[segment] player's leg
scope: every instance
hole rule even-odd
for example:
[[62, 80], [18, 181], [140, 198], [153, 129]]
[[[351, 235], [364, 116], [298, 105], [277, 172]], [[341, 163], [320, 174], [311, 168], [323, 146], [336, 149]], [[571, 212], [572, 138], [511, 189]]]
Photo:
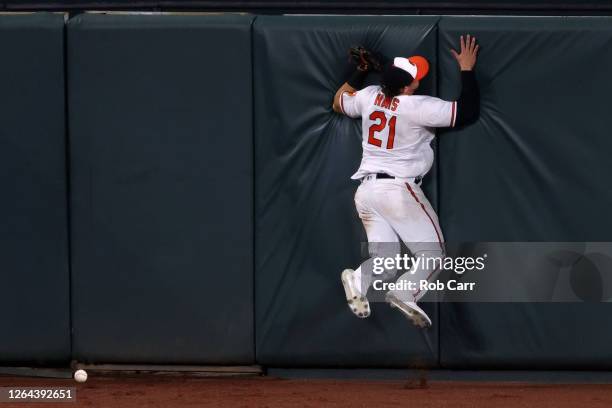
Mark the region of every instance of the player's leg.
[[[442, 263], [445, 255], [444, 239], [439, 222], [438, 216], [420, 187], [420, 185], [406, 183], [406, 187], [410, 195], [422, 211], [419, 223], [419, 227], [412, 230], [414, 234], [409, 234], [400, 227], [398, 233], [405, 238], [413, 240], [410, 244], [409, 249], [415, 254], [422, 257], [423, 261], [414, 271], [413, 278], [418, 282], [425, 281], [430, 282], [436, 280], [440, 272]], [[419, 301], [424, 296], [427, 291], [425, 288], [420, 287], [414, 294], [415, 301]]]
[[[401, 250], [399, 239], [397, 235], [394, 231], [382, 217], [378, 216], [376, 220], [371, 220], [367, 229], [368, 241], [368, 250], [370, 258], [366, 259], [355, 271], [355, 275], [360, 279], [360, 286], [362, 293], [367, 293], [374, 279], [389, 280], [397, 275], [396, 267], [385, 269], [380, 263], [375, 267], [374, 263], [376, 259], [394, 258]], [[375, 271], [378, 269], [383, 269], [379, 272]]]
[[401, 287], [413, 289], [396, 290], [388, 291], [387, 298], [390, 304], [397, 307], [418, 326], [426, 327], [432, 324], [429, 318], [416, 304], [427, 291], [422, 288], [421, 281], [431, 281], [437, 278], [439, 268], [444, 256], [444, 249], [443, 238], [437, 216], [418, 184], [392, 182], [378, 204], [387, 221], [393, 228], [417, 260], [412, 269], [399, 277], [397, 282], [402, 283]]
[[[355, 198], [356, 207], [365, 229], [368, 239], [368, 249], [370, 257], [366, 260], [355, 270], [347, 269], [342, 272], [341, 278], [348, 304], [352, 312], [359, 317], [364, 318], [370, 315], [371, 311], [367, 297], [367, 292], [373, 280], [374, 270], [374, 259], [378, 258], [393, 257], [399, 252], [400, 248], [399, 238], [387, 221], [371, 207], [370, 202], [375, 192], [372, 184], [363, 183], [358, 189]], [[378, 279], [387, 279], [397, 273], [393, 268], [377, 276]]]

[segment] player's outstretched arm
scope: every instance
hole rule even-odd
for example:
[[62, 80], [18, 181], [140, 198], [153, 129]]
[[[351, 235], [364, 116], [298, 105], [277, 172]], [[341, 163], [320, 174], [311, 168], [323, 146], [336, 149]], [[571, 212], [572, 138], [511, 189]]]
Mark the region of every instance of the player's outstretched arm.
[[465, 38], [461, 35], [460, 40], [460, 53], [451, 48], [451, 52], [457, 61], [461, 71], [462, 90], [457, 103], [457, 114], [455, 122], [455, 126], [460, 126], [470, 124], [476, 121], [479, 115], [480, 98], [478, 86], [473, 69], [476, 63], [479, 46], [476, 41], [476, 38], [468, 34]]

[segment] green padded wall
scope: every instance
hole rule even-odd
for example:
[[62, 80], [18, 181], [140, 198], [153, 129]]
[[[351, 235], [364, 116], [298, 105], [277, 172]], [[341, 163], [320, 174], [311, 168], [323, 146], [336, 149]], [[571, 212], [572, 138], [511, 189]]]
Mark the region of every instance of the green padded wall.
[[[466, 17], [443, 17], [439, 26], [439, 87], [441, 98], [456, 97], [456, 63], [447, 51], [460, 34], [471, 33], [477, 37], [481, 48], [476, 70], [482, 97], [481, 117], [477, 123], [457, 132], [441, 134], [439, 142], [440, 218], [447, 240], [456, 242], [485, 241], [612, 241], [612, 218], [607, 215], [612, 203], [609, 153], [612, 149], [611, 133], [607, 120], [610, 108], [612, 57], [608, 49], [612, 41], [612, 18]], [[464, 304], [441, 304], [441, 364], [452, 367], [594, 367], [612, 367], [612, 332], [604, 323], [612, 311], [610, 304], [561, 303], [557, 304]]]
[[253, 183], [251, 49], [251, 17], [234, 15], [218, 16], [196, 15], [79, 15], [68, 22], [68, 50], [72, 179], [72, 246], [74, 357], [84, 361], [206, 364], [248, 364], [254, 362], [253, 315]]
[[2, 279], [0, 285], [0, 364], [55, 364], [70, 361], [70, 307], [68, 253], [68, 225], [65, 124], [63, 15], [41, 13], [26, 15], [0, 15], [0, 158], [0, 186], [2, 193], [0, 200], [0, 272]]
[[[0, 335], [0, 359], [3, 364], [64, 364], [72, 358], [88, 362], [219, 364], [261, 364], [270, 366], [375, 367], [438, 366], [457, 368], [612, 368], [611, 333], [605, 324], [611, 311], [608, 304], [484, 304], [480, 303], [426, 304], [435, 326], [424, 336], [385, 304], [375, 304], [372, 318], [357, 320], [347, 309], [339, 279], [341, 269], [360, 263], [365, 235], [352, 201], [357, 184], [349, 179], [360, 160], [360, 123], [331, 112], [332, 95], [348, 74], [346, 48], [360, 43], [392, 55], [423, 54], [432, 61], [432, 73], [423, 83], [423, 92], [451, 100], [457, 97], [458, 69], [448, 50], [463, 32], [477, 35], [482, 47], [477, 72], [483, 98], [480, 121], [464, 129], [440, 132], [436, 163], [425, 184], [448, 241], [611, 241], [612, 219], [606, 213], [612, 202], [608, 154], [612, 148], [607, 122], [612, 68], [612, 18], [507, 17], [257, 16], [222, 15], [80, 15], [69, 20], [65, 44], [63, 15], [44, 14], [0, 16], [1, 81], [0, 144], [4, 198], [0, 204], [3, 272], [0, 301], [9, 328]], [[72, 301], [68, 265], [67, 150], [70, 163]], [[68, 108], [65, 112], [64, 67], [68, 77]]]

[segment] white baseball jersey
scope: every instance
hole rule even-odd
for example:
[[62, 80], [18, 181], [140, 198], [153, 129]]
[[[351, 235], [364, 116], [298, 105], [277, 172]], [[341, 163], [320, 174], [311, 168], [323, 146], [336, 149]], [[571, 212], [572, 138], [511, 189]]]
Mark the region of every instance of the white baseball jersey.
[[340, 106], [344, 114], [353, 118], [362, 117], [363, 157], [358, 170], [351, 179], [360, 179], [371, 173], [385, 173], [394, 177], [405, 178], [424, 176], [431, 168], [434, 156], [430, 143], [435, 136], [433, 128], [455, 126], [456, 102], [449, 102], [431, 96], [411, 95], [401, 95], [390, 99], [385, 97], [379, 86], [370, 86], [354, 93], [345, 92], [340, 99]]

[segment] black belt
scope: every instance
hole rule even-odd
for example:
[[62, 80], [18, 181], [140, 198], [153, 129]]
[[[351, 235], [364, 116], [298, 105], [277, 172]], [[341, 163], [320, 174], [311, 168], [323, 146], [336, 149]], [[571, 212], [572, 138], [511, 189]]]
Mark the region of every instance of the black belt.
[[[376, 179], [395, 179], [396, 177], [390, 175], [385, 173], [373, 173], [376, 175]], [[422, 176], [418, 176], [414, 178], [414, 183], [416, 183], [417, 184], [421, 182], [422, 178]]]

